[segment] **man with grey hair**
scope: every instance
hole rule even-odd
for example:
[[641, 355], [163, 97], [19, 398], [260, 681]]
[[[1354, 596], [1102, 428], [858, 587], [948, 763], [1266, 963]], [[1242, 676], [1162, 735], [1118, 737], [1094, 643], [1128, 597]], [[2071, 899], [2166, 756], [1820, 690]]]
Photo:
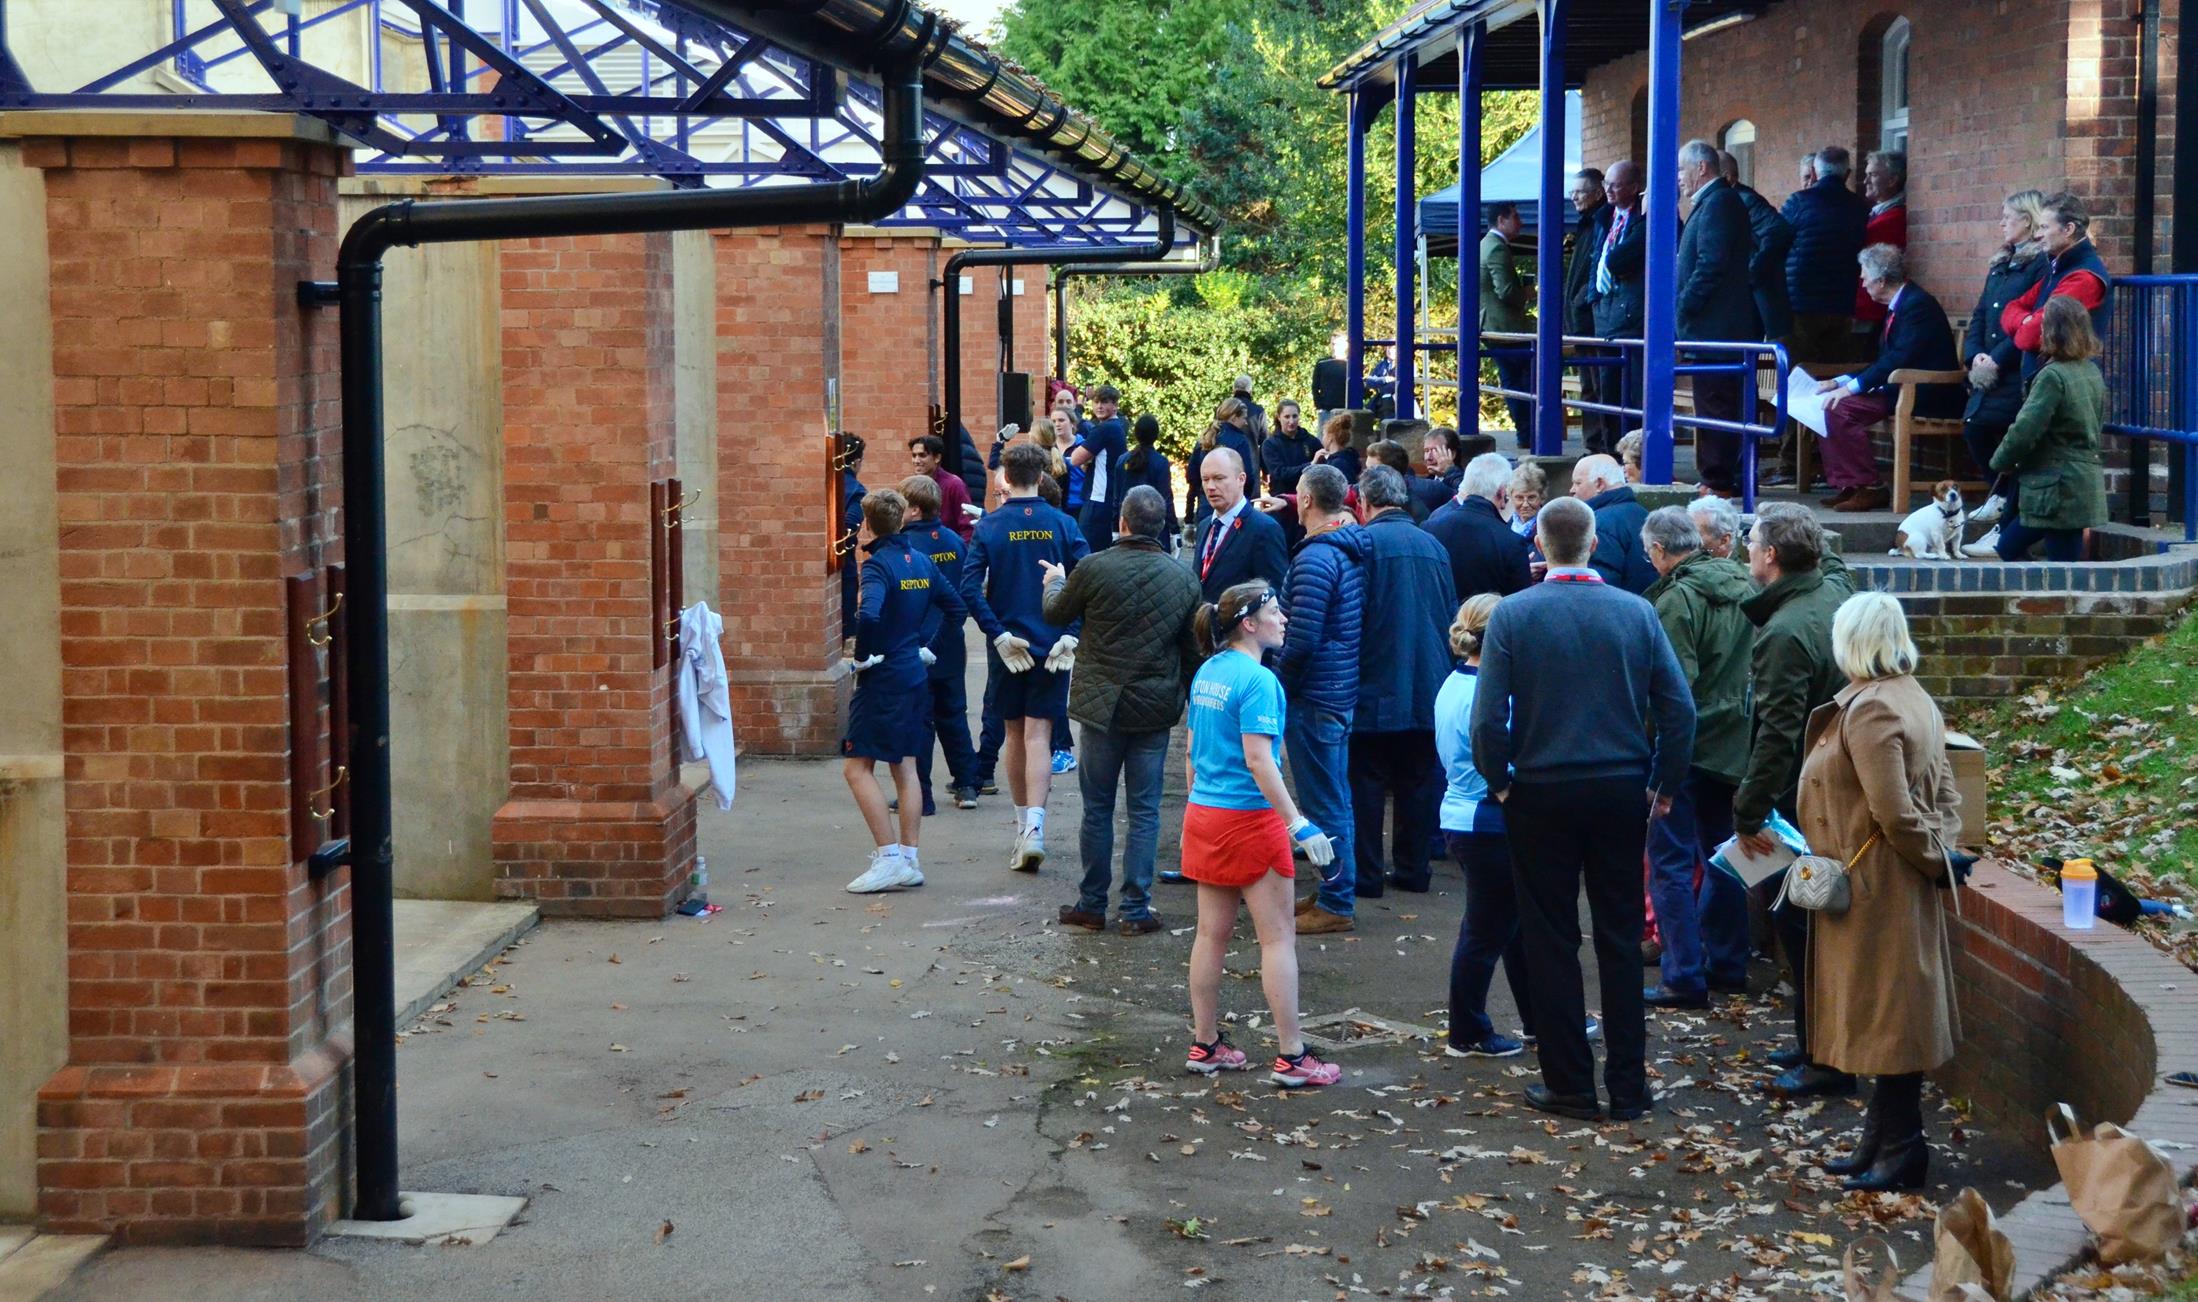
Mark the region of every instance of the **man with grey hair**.
[[[1825, 503], [1842, 512], [1874, 511], [1888, 506], [1905, 513], [1909, 504], [1891, 502], [1870, 447], [1869, 429], [1892, 414], [1899, 395], [1891, 376], [1903, 368], [1952, 372], [1960, 369], [1954, 336], [1944, 309], [1932, 295], [1908, 280], [1903, 251], [1890, 244], [1872, 244], [1857, 255], [1865, 291], [1887, 310], [1876, 362], [1859, 372], [1818, 382], [1817, 391], [1828, 394], [1823, 457], [1826, 475], [1835, 492]], [[1965, 390], [1959, 384], [1921, 386], [1916, 397], [1915, 415], [1958, 419]]]
[[1574, 465], [1571, 493], [1585, 503], [1595, 515], [1597, 538], [1591, 563], [1606, 581], [1633, 593], [1645, 593], [1657, 578], [1640, 543], [1640, 529], [1648, 514], [1614, 457], [1598, 454], [1583, 458]]
[[[1748, 276], [1755, 241], [1745, 204], [1720, 173], [1718, 151], [1707, 140], [1690, 140], [1679, 152], [1679, 182], [1682, 195], [1691, 196], [1693, 206], [1682, 231], [1677, 252], [1677, 331], [1680, 339], [1696, 341], [1741, 341], [1762, 339], [1761, 324]], [[1739, 493], [1740, 435], [1698, 426], [1695, 440], [1697, 471], [1709, 491], [1729, 496]], [[1693, 376], [1694, 407], [1697, 416], [1732, 422], [1739, 420], [1741, 395], [1739, 378], [1727, 375]], [[1730, 357], [1711, 354], [1692, 360], [1731, 361]]]
[[1794, 362], [1823, 363], [1849, 358], [1854, 306], [1853, 280], [1849, 271], [1865, 242], [1869, 206], [1846, 184], [1851, 155], [1841, 146], [1827, 146], [1813, 155], [1813, 178], [1787, 200], [1781, 212], [1794, 234], [1785, 259], [1786, 287], [1795, 322], [1787, 346]]
[[1306, 535], [1296, 550], [1282, 595], [1289, 621], [1275, 668], [1286, 695], [1284, 743], [1302, 812], [1330, 834], [1336, 858], [1323, 872], [1317, 891], [1299, 897], [1296, 929], [1311, 934], [1343, 933], [1354, 928], [1357, 866], [1349, 775], [1351, 733], [1358, 700], [1366, 583], [1367, 531], [1358, 524], [1346, 500], [1351, 486], [1335, 466], [1315, 463], [1298, 480], [1298, 510]]
[[[1591, 281], [1594, 333], [1605, 339], [1639, 339], [1643, 329], [1646, 225], [1642, 213], [1643, 169], [1629, 159], [1614, 163], [1607, 174], [1608, 218], [1603, 225]], [[1604, 357], [1615, 355], [1627, 359], [1619, 366], [1598, 365], [1583, 367], [1581, 381], [1585, 398], [1602, 404], [1638, 408], [1641, 404], [1641, 370], [1639, 359], [1626, 350], [1606, 347], [1597, 351]], [[1625, 424], [1622, 417], [1605, 413], [1584, 413], [1583, 418], [1585, 445], [1590, 452], [1612, 452]]]
[[1685, 509], [1697, 528], [1703, 549], [1713, 556], [1732, 559], [1741, 527], [1741, 515], [1727, 499], [1711, 495], [1692, 499]]
[[[1696, 714], [1692, 765], [1674, 797], [1671, 815], [1651, 822], [1647, 838], [1650, 872], [1649, 891], [1661, 934], [1661, 982], [1643, 993], [1650, 1007], [1706, 1007], [1711, 992], [1745, 990], [1749, 935], [1745, 892], [1728, 877], [1703, 865], [1704, 857], [1730, 835], [1733, 790], [1745, 769], [1748, 751], [1751, 626], [1741, 604], [1754, 593], [1746, 567], [1704, 550], [1695, 520], [1686, 509], [1669, 505], [1650, 514], [1640, 530], [1645, 552], [1659, 579], [1647, 592], [1688, 683]], [[1694, 885], [1698, 868], [1704, 869], [1699, 893]]]
[[1248, 374], [1240, 374], [1235, 379], [1233, 393], [1244, 405], [1253, 445], [1256, 449], [1270, 431], [1265, 408], [1252, 397], [1254, 378]]
[[1060, 924], [1103, 931], [1112, 873], [1117, 783], [1127, 788], [1127, 832], [1121, 880], [1119, 927], [1124, 935], [1149, 934], [1163, 925], [1151, 912], [1150, 893], [1156, 862], [1163, 777], [1170, 731], [1182, 718], [1191, 677], [1202, 657], [1192, 630], [1201, 597], [1198, 584], [1164, 546], [1168, 502], [1152, 485], [1137, 485], [1123, 497], [1114, 545], [1089, 555], [1071, 571], [1042, 561], [1045, 619], [1061, 627], [1081, 626], [1075, 671], [1070, 682], [1068, 714], [1082, 725], [1078, 777], [1083, 799], [1080, 846], [1084, 872], [1077, 903], [1059, 909]]
[[1465, 466], [1456, 498], [1445, 503], [1430, 516], [1422, 527], [1447, 552], [1456, 597], [1461, 602], [1481, 593], [1508, 595], [1531, 584], [1530, 556], [1527, 539], [1513, 531], [1503, 516], [1513, 466], [1503, 455], [1494, 452], [1481, 454]]
[[[1356, 489], [1367, 512], [1363, 646], [1379, 650], [1360, 657], [1348, 763], [1354, 822], [1356, 897], [1380, 896], [1389, 883], [1404, 891], [1423, 892], [1431, 887], [1429, 860], [1444, 782], [1434, 740], [1434, 701], [1453, 664], [1447, 631], [1458, 605], [1446, 552], [1411, 519], [1410, 494], [1401, 474], [1385, 464], [1364, 470]], [[1390, 864], [1385, 866], [1382, 837], [1384, 814], [1395, 805]]]
[[1585, 885], [1604, 1012], [1605, 1080], [1613, 1120], [1635, 1120], [1652, 1107], [1645, 1069], [1644, 1009], [1638, 973], [1644, 924], [1641, 877], [1648, 821], [1668, 816], [1688, 770], [1695, 723], [1685, 676], [1651, 605], [1606, 583], [1587, 562], [1595, 544], [1595, 514], [1574, 497], [1547, 503], [1536, 516], [1538, 542], [1550, 565], [1546, 581], [1500, 602], [1485, 633], [1470, 729], [1473, 762], [1502, 808], [1512, 859], [1544, 1081], [1525, 1090], [1530, 1108], [1588, 1120], [1601, 1114], [1588, 1042], [1580, 961], [1579, 900]]
[[[1844, 575], [1826, 572], [1824, 532], [1812, 512], [1798, 504], [1778, 503], [1764, 506], [1750, 531], [1747, 564], [1759, 591], [1742, 603], [1743, 612], [1756, 629], [1751, 653], [1753, 714], [1746, 767], [1733, 799], [1734, 832], [1756, 853], [1769, 853], [1774, 843], [1764, 827], [1774, 809], [1791, 821], [1796, 819], [1805, 727], [1811, 713], [1847, 685], [1832, 653], [1831, 628], [1835, 612], [1852, 590]], [[1794, 981], [1797, 1048], [1771, 1056], [1774, 1064], [1788, 1068], [1772, 1087], [1788, 1095], [1843, 1093], [1854, 1089], [1854, 1077], [1808, 1060], [1808, 912], [1789, 903], [1773, 913], [1776, 930]], [[1776, 877], [1763, 888], [1776, 891]]]
[[[1886, 244], [1905, 250], [1907, 243], [1907, 216], [1905, 198], [1907, 175], [1907, 155], [1900, 150], [1879, 150], [1866, 153], [1862, 173], [1863, 198], [1869, 206], [1863, 246]], [[1867, 333], [1886, 320], [1887, 308], [1872, 296], [1866, 284], [1858, 284], [1854, 293], [1854, 308], [1857, 333]]]

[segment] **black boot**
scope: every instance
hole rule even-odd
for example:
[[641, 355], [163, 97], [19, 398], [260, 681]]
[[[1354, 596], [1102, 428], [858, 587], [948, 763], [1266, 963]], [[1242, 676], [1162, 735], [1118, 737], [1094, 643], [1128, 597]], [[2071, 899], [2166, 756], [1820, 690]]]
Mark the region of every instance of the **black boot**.
[[1874, 1111], [1880, 1114], [1881, 1137], [1878, 1153], [1868, 1170], [1844, 1180], [1843, 1188], [1858, 1192], [1921, 1190], [1924, 1186], [1928, 1170], [1929, 1152], [1924, 1136], [1921, 1109], [1921, 1072], [1879, 1078], [1873, 1096]]
[[1882, 1144], [1883, 1129], [1882, 1124], [1883, 1105], [1874, 1089], [1873, 1094], [1865, 1114], [1862, 1131], [1851, 1153], [1844, 1157], [1828, 1159], [1819, 1164], [1828, 1175], [1842, 1178], [1856, 1175], [1866, 1171], [1874, 1164]]

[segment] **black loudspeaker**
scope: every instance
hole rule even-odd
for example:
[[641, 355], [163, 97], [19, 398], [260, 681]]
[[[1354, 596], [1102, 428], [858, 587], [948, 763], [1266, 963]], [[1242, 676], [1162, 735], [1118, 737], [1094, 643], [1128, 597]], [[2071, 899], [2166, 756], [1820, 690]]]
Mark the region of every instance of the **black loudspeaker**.
[[1012, 422], [1025, 431], [1033, 430], [1043, 401], [1044, 389], [1043, 377], [1031, 373], [1005, 372], [998, 377], [998, 408], [1000, 424]]
[[1324, 358], [1315, 363], [1312, 374], [1312, 392], [1313, 404], [1318, 411], [1333, 411], [1346, 406], [1347, 363], [1340, 359]]

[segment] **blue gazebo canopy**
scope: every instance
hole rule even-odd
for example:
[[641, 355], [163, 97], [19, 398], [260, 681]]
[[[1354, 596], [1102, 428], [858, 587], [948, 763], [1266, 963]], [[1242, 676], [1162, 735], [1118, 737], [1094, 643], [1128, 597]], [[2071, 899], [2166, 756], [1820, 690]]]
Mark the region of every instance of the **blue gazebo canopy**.
[[[1517, 203], [1526, 235], [1539, 236], [1540, 128], [1538, 124], [1483, 168], [1481, 174], [1483, 213], [1470, 225], [1475, 234], [1486, 229], [1486, 208], [1494, 203], [1507, 200]], [[1455, 183], [1418, 200], [1419, 227], [1433, 255], [1454, 256], [1459, 186]], [[1581, 122], [1581, 92], [1566, 91], [1566, 169], [1568, 176], [1582, 166]], [[1562, 205], [1565, 230], [1577, 225], [1577, 215], [1569, 203]]]

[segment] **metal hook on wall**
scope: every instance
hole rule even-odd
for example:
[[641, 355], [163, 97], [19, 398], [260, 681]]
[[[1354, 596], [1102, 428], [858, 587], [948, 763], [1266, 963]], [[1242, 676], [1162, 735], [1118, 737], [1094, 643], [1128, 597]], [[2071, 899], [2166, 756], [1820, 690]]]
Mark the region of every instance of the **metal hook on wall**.
[[[306, 622], [308, 642], [313, 646], [322, 647], [329, 645], [333, 637], [329, 625], [334, 616], [340, 612], [344, 604], [345, 594], [339, 591], [331, 604], [326, 610], [309, 618]], [[316, 636], [310, 631], [317, 624], [324, 630], [320, 636]]]
[[323, 797], [332, 797], [336, 790], [344, 784], [348, 777], [348, 766], [338, 766], [335, 777], [330, 783], [309, 793], [307, 799], [309, 816], [315, 821], [324, 822], [333, 818], [335, 813], [334, 803], [331, 798], [327, 810], [318, 809], [314, 807]]
[[695, 490], [687, 495], [684, 500], [663, 508], [663, 519], [668, 526], [674, 523], [683, 523], [683, 515], [685, 510], [698, 503], [703, 494], [703, 490]]

